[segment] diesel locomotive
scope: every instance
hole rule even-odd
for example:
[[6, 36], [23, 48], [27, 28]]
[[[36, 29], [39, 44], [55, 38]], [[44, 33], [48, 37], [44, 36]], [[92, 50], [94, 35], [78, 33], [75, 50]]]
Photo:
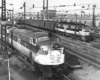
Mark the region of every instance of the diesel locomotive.
[[44, 29], [54, 32], [64, 33], [62, 34], [64, 35], [72, 37], [76, 37], [74, 38], [84, 41], [89, 41], [93, 40], [91, 34], [90, 35], [91, 32], [89, 28], [85, 25], [81, 23], [69, 22], [60, 22], [52, 21], [38, 20], [27, 19], [25, 20], [19, 19], [21, 20], [17, 20], [17, 23], [24, 24], [22, 23], [29, 25]]
[[7, 41], [9, 44], [13, 49], [18, 51], [19, 53], [20, 51], [20, 56], [21, 56], [26, 60], [34, 67], [36, 71], [40, 72], [44, 77], [62, 76], [65, 69], [65, 58], [64, 47], [60, 45], [62, 43], [55, 41], [51, 40], [49, 37], [47, 32], [45, 32], [38, 30], [33, 30], [19, 29], [15, 27], [7, 27]]

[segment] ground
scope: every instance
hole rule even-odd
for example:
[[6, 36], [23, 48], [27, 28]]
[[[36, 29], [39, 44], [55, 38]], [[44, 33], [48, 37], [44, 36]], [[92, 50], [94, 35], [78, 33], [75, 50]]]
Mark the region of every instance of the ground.
[[[23, 64], [17, 57], [13, 56], [9, 59], [10, 61], [10, 68], [11, 76], [11, 80], [39, 80], [39, 76], [37, 72], [36, 74], [36, 72], [31, 70], [28, 66], [24, 64], [24, 67]], [[84, 64], [81, 64], [83, 68], [81, 69], [77, 68], [79, 69], [72, 69], [72, 70], [68, 68], [67, 69], [65, 74], [69, 76], [72, 80], [100, 80], [100, 71], [99, 69], [92, 66], [93, 65], [89, 65], [86, 63], [82, 63]], [[8, 80], [8, 69], [7, 65], [8, 67], [7, 61], [5, 61], [0, 58], [0, 80]], [[77, 59], [78, 58], [73, 59], [73, 58], [71, 59], [71, 56], [70, 59], [69, 58], [65, 57], [68, 59], [69, 59], [69, 62], [72, 63], [74, 63]], [[59, 80], [63, 80], [61, 79], [56, 79]], [[72, 62], [71, 60], [72, 60], [74, 61]], [[67, 59], [66, 61], [68, 62]], [[70, 75], [69, 73], [70, 71]], [[56, 80], [55, 78], [54, 80]]]
[[84, 68], [82, 69], [77, 69], [72, 72], [72, 73], [68, 76], [72, 78], [72, 80], [100, 80], [100, 72], [99, 68], [97, 68], [93, 67], [95, 66], [89, 65], [87, 63], [83, 64]]
[[[17, 58], [13, 56], [14, 57], [10, 58], [10, 70], [11, 76], [11, 80], [34, 80], [32, 79], [38, 80], [39, 77], [38, 77], [36, 72], [33, 71], [29, 68], [24, 68], [26, 67], [23, 68], [22, 64]], [[8, 80], [8, 65], [7, 61], [0, 60], [0, 80]]]

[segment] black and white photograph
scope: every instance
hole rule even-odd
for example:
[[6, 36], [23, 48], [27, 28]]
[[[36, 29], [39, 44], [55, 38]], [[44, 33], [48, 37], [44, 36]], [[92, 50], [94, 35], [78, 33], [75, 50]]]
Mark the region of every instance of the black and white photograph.
[[0, 80], [100, 80], [100, 0], [0, 0]]

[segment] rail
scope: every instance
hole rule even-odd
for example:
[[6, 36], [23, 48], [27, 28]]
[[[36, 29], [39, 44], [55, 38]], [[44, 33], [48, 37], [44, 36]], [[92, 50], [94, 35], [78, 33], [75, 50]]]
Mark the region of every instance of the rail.
[[93, 33], [95, 32], [91, 33], [91, 37], [92, 36], [95, 38], [99, 38], [100, 40], [100, 32], [98, 33]]
[[63, 75], [64, 78], [68, 80], [72, 80], [70, 78], [65, 75]]
[[[73, 55], [77, 56], [77, 57], [89, 62], [90, 63], [97, 67], [100, 67], [100, 50], [96, 48], [92, 47], [90, 43], [88, 43], [77, 40], [73, 41], [75, 40], [68, 39], [65, 37], [64, 36], [53, 33], [52, 35], [56, 37], [60, 38], [61, 43], [63, 43], [63, 47], [64, 46], [66, 51]], [[27, 26], [27, 27], [33, 29], [31, 28], [35, 28], [36, 27], [31, 27]]]

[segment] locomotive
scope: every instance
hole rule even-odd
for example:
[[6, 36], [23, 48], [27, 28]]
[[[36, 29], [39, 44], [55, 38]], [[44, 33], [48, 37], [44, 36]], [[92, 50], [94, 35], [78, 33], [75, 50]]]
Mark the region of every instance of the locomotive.
[[61, 22], [51, 21], [39, 20], [35, 20], [29, 19], [23, 20], [19, 19], [21, 20], [17, 21], [17, 23], [22, 23], [33, 26], [37, 26], [36, 27], [48, 30], [54, 32], [64, 33], [64, 35], [72, 37], [75, 37], [80, 40], [85, 41], [91, 41], [92, 39], [92, 37], [90, 33], [91, 31], [90, 30], [85, 24], [72, 22]]
[[84, 41], [91, 41], [92, 40], [92, 36], [90, 35], [90, 31], [89, 27], [88, 27], [85, 25], [81, 23], [69, 22], [59, 22], [57, 26], [55, 28], [56, 31], [59, 32], [65, 33], [64, 34], [64, 35], [73, 37]]
[[55, 41], [51, 40], [49, 37], [47, 32], [45, 32], [38, 30], [31, 30], [21, 29], [14, 27], [7, 27], [7, 41], [13, 49], [19, 51], [21, 56], [26, 60], [34, 67], [36, 71], [40, 72], [44, 77], [62, 76], [65, 69], [65, 58], [64, 47], [60, 45], [62, 43]]

